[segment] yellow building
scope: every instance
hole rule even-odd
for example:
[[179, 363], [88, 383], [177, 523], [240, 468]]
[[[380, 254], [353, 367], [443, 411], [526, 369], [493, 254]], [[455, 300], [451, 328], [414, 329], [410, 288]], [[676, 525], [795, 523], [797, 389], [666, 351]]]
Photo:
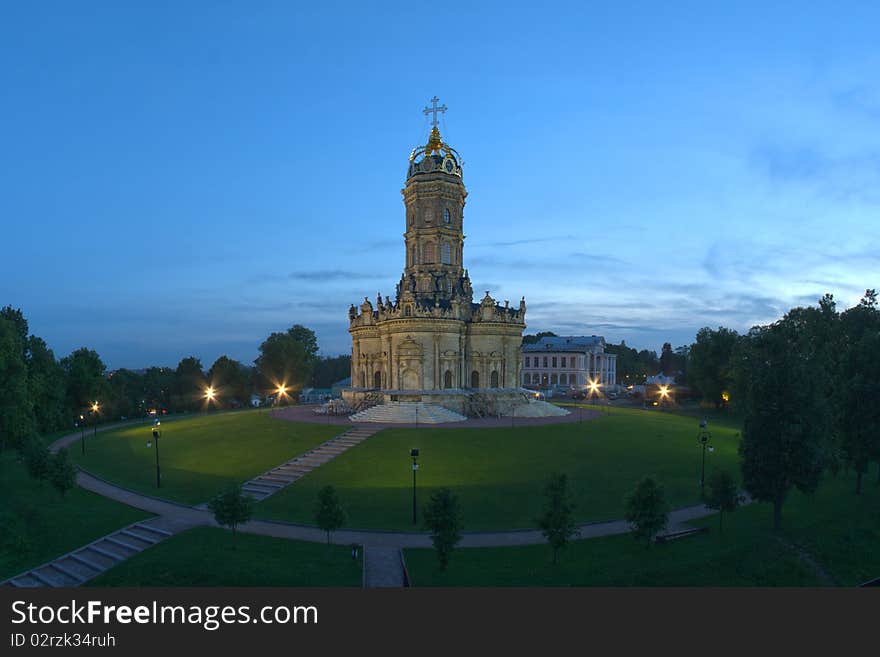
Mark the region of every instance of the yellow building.
[[469, 392], [519, 394], [522, 373], [521, 342], [526, 310], [524, 297], [516, 306], [497, 303], [487, 291], [479, 302], [474, 302], [470, 279], [463, 263], [465, 240], [463, 232], [464, 208], [467, 194], [462, 177], [461, 159], [458, 153], [441, 139], [435, 114], [446, 109], [436, 107], [436, 97], [433, 101], [434, 124], [427, 144], [411, 151], [403, 194], [405, 227], [404, 238], [405, 265], [394, 299], [377, 297], [375, 305], [368, 299], [349, 309], [349, 329], [352, 339], [352, 388], [346, 392], [346, 398], [355, 403], [368, 394], [382, 393], [386, 401], [430, 401], [461, 412], [464, 407], [461, 397]]

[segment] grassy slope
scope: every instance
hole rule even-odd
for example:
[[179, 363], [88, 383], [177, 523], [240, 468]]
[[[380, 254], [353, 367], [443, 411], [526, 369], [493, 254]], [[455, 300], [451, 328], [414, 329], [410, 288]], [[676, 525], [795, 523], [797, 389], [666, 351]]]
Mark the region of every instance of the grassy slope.
[[853, 476], [828, 479], [813, 497], [794, 493], [783, 511], [783, 532], [777, 536], [772, 530], [772, 509], [764, 504], [748, 506], [725, 518], [725, 534], [719, 535], [717, 516], [693, 524], [710, 526], [710, 534], [692, 536], [666, 545], [656, 545], [648, 549], [626, 536], [577, 541], [563, 553], [559, 564], [553, 567], [548, 546], [457, 550], [447, 573], [439, 573], [432, 550], [406, 550], [406, 559], [410, 574], [416, 586], [569, 586], [673, 585], [678, 586], [738, 585], [791, 586], [830, 584], [852, 585], [880, 575], [880, 487], [871, 486], [859, 500], [853, 493]]
[[142, 492], [190, 504], [205, 502], [231, 481], [243, 482], [340, 433], [340, 428], [318, 424], [295, 423], [272, 419], [265, 411], [247, 411], [242, 412], [195, 416], [163, 422], [159, 448], [163, 488], [159, 492], [155, 487], [155, 449], [146, 445], [152, 441], [150, 426], [146, 424], [100, 433], [94, 438], [87, 437], [86, 454], [81, 457], [78, 443], [72, 445], [70, 451], [75, 461], [91, 472], [108, 480]]
[[64, 499], [47, 482], [39, 483], [29, 477], [23, 464], [18, 462], [16, 451], [9, 449], [0, 454], [0, 580], [42, 563], [138, 520], [146, 518], [149, 514], [78, 488], [70, 491]]
[[[664, 483], [672, 505], [683, 506], [699, 501], [700, 450], [695, 419], [653, 411], [616, 409], [594, 421], [533, 427], [482, 429], [386, 429], [257, 506], [258, 517], [312, 523], [312, 508], [319, 489], [329, 483], [337, 487], [349, 515], [348, 526], [362, 528], [411, 529], [411, 446], [421, 450], [418, 490], [420, 505], [440, 486], [449, 486], [459, 495], [464, 512], [466, 531], [529, 527], [541, 510], [545, 482], [554, 471], [568, 473], [576, 492], [578, 518], [585, 521], [616, 518], [622, 516], [624, 496], [643, 475], [654, 474]], [[737, 429], [713, 423], [714, 454], [707, 455], [707, 472], [716, 465], [736, 471]]]
[[176, 536], [131, 558], [89, 582], [90, 586], [319, 586], [360, 587], [362, 582], [361, 559], [352, 560], [349, 547], [318, 544], [238, 533], [233, 540], [231, 532], [215, 528], [196, 528]]

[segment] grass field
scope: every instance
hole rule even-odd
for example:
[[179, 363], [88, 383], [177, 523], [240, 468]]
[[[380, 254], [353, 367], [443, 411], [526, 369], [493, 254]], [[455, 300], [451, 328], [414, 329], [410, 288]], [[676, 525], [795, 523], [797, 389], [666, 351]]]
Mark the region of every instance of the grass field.
[[726, 516], [723, 536], [718, 531], [718, 517], [708, 518], [693, 524], [710, 526], [710, 533], [691, 536], [668, 544], [645, 547], [628, 535], [577, 541], [562, 553], [559, 565], [552, 565], [550, 547], [543, 545], [521, 547], [456, 550], [446, 574], [439, 571], [433, 550], [405, 550], [408, 570], [415, 586], [784, 586], [853, 585], [880, 576], [880, 487], [872, 485], [859, 498], [853, 494], [854, 476], [843, 476], [828, 479], [813, 497], [795, 493], [783, 510], [783, 530], [778, 535], [772, 531], [772, 507], [757, 503]]
[[214, 528], [196, 528], [170, 538], [122, 563], [89, 582], [90, 586], [313, 586], [360, 587], [362, 583], [361, 555], [354, 561], [347, 546], [330, 546], [240, 533], [233, 537], [230, 531]]
[[[578, 519], [585, 521], [612, 519], [622, 516], [625, 494], [645, 475], [656, 475], [665, 486], [669, 501], [676, 507], [698, 502], [701, 452], [697, 438], [699, 427], [695, 419], [658, 411], [615, 409], [593, 421], [528, 427], [481, 429], [386, 429], [256, 506], [257, 517], [312, 523], [312, 511], [318, 490], [329, 483], [337, 487], [348, 514], [347, 526], [357, 528], [412, 529], [411, 518], [412, 473], [409, 453], [412, 446], [421, 449], [418, 489], [420, 504], [441, 486], [450, 486], [460, 498], [466, 531], [532, 527], [543, 506], [543, 489], [552, 472], [568, 473], [575, 492]], [[737, 457], [738, 434], [735, 426], [711, 425], [714, 452], [707, 454], [707, 473], [717, 465], [738, 474]]]
[[0, 580], [47, 561], [113, 531], [150, 516], [146, 513], [76, 487], [63, 499], [48, 482], [38, 482], [29, 477], [23, 464], [19, 462], [17, 452], [8, 448], [0, 454], [0, 559]]
[[155, 446], [148, 447], [147, 443], [152, 441], [151, 426], [146, 424], [98, 433], [97, 437], [87, 436], [86, 454], [81, 456], [78, 442], [71, 446], [70, 452], [75, 461], [87, 470], [110, 481], [141, 492], [189, 504], [206, 502], [229, 482], [243, 482], [340, 433], [340, 428], [319, 424], [295, 423], [272, 419], [264, 410], [192, 416], [163, 422], [159, 446], [162, 488], [157, 490], [155, 484]]

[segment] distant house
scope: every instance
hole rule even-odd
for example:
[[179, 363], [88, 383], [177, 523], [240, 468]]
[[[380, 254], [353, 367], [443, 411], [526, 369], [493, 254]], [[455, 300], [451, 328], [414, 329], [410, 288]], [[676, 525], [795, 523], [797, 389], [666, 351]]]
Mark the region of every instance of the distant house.
[[320, 403], [328, 400], [332, 397], [332, 392], [330, 388], [304, 388], [300, 394], [300, 403], [306, 404], [313, 403]]
[[576, 336], [542, 337], [537, 343], [523, 344], [523, 385], [529, 387], [540, 387], [559, 386], [585, 388], [593, 381], [604, 386], [616, 386], [616, 354], [605, 353], [605, 340], [603, 336]]
[[350, 376], [346, 378], [332, 384], [331, 389], [331, 393], [334, 398], [341, 398], [342, 394], [342, 389], [351, 387], [352, 380]]

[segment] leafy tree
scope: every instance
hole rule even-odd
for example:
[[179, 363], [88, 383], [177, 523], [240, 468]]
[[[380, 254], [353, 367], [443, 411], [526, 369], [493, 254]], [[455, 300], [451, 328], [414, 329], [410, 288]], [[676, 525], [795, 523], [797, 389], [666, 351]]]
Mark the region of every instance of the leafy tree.
[[660, 373], [666, 376], [673, 376], [676, 374], [675, 365], [675, 355], [673, 351], [671, 343], [665, 342], [662, 346], [659, 362], [660, 369]]
[[342, 355], [335, 357], [326, 357], [320, 358], [316, 361], [311, 381], [311, 386], [319, 388], [330, 388], [333, 384], [350, 376], [351, 372], [351, 355]]
[[207, 387], [207, 381], [200, 360], [192, 355], [180, 361], [174, 373], [171, 400], [171, 404], [174, 409], [191, 411], [198, 410], [204, 402], [204, 392]]
[[106, 376], [106, 368], [96, 351], [82, 347], [61, 360], [61, 366], [66, 375], [66, 413], [68, 417], [76, 416], [95, 401], [106, 398], [108, 387]]
[[254, 501], [252, 496], [243, 494], [241, 485], [234, 484], [229, 486], [208, 502], [208, 508], [212, 512], [217, 523], [222, 526], [226, 526], [231, 529], [234, 538], [237, 526], [247, 522], [252, 518]]
[[260, 354], [255, 362], [264, 388], [271, 389], [282, 384], [294, 389], [301, 389], [310, 380], [317, 357], [317, 342], [314, 332], [300, 325], [295, 325], [285, 332], [272, 333], [259, 347]]
[[24, 462], [30, 476], [39, 481], [46, 479], [49, 475], [51, 458], [50, 453], [46, 445], [40, 437], [32, 435], [25, 440], [23, 447], [23, 454]]
[[29, 332], [29, 325], [20, 308], [15, 310], [12, 306], [8, 305], [0, 309], [0, 319], [5, 319], [12, 323], [15, 331], [18, 336], [18, 344], [20, 345], [22, 357], [26, 359], [26, 351]]
[[109, 382], [108, 415], [118, 417], [135, 417], [141, 415], [145, 412], [146, 397], [145, 392], [145, 378], [142, 374], [126, 369], [120, 369], [110, 373]]
[[55, 358], [54, 353], [41, 338], [31, 335], [27, 341], [28, 390], [33, 404], [36, 430], [41, 433], [49, 433], [65, 427], [69, 424], [65, 412], [66, 383], [64, 370]]
[[12, 445], [20, 446], [25, 438], [34, 431], [35, 425], [32, 401], [29, 394], [27, 365], [24, 359], [19, 328], [11, 321], [0, 316], [0, 449], [8, 440]]
[[155, 367], [150, 367], [145, 370], [143, 378], [143, 388], [144, 400], [147, 410], [152, 408], [159, 409], [171, 407], [171, 391], [174, 385], [175, 379], [175, 371], [169, 368]]
[[65, 498], [67, 491], [73, 488], [76, 482], [76, 469], [69, 457], [67, 449], [62, 448], [50, 459], [48, 471], [48, 477], [52, 485]]
[[220, 392], [221, 399], [233, 405], [246, 406], [249, 402], [252, 391], [251, 379], [248, 371], [242, 364], [223, 355], [214, 362], [208, 373], [208, 380], [212, 386]]
[[317, 526], [326, 532], [328, 546], [330, 543], [330, 537], [332, 532], [340, 528], [345, 523], [346, 515], [338, 496], [336, 489], [331, 485], [327, 485], [320, 490], [318, 494], [318, 498], [315, 509], [315, 519]]
[[657, 535], [668, 526], [668, 509], [663, 488], [653, 477], [645, 477], [626, 498], [625, 505], [625, 519], [632, 526], [634, 538], [647, 541], [648, 546]]
[[451, 490], [444, 487], [433, 494], [428, 505], [424, 509], [423, 514], [425, 526], [431, 531], [431, 538], [439, 560], [441, 570], [446, 570], [452, 551], [461, 539], [462, 520], [458, 500]]
[[568, 482], [566, 474], [558, 474], [553, 476], [545, 488], [544, 492], [546, 501], [544, 514], [537, 521], [539, 527], [553, 550], [553, 564], [558, 563], [558, 554], [579, 532], [573, 516], [575, 505], [568, 487]]
[[535, 334], [527, 334], [522, 337], [522, 344], [533, 344], [538, 342], [544, 337], [558, 337], [555, 333], [548, 331], [544, 332], [539, 332]]
[[698, 331], [695, 342], [689, 349], [687, 366], [688, 382], [701, 393], [705, 401], [712, 402], [716, 409], [725, 404], [722, 393], [730, 389], [732, 377], [731, 366], [733, 354], [739, 338], [736, 331], [721, 327], [714, 331], [707, 326]]
[[856, 494], [861, 494], [863, 475], [867, 472], [870, 461], [880, 456], [880, 309], [878, 309], [876, 292], [872, 289], [867, 291], [858, 305], [843, 312], [839, 317], [838, 338], [835, 343], [838, 362], [833, 393], [836, 421], [840, 439], [840, 446], [847, 464], [856, 471]]
[[806, 493], [816, 491], [829, 456], [827, 388], [825, 381], [815, 373], [828, 371], [828, 363], [821, 360], [822, 352], [816, 349], [816, 336], [824, 332], [827, 319], [820, 308], [795, 308], [774, 324], [752, 329], [742, 343], [736, 358], [735, 373], [736, 394], [744, 416], [742, 439], [739, 449], [744, 486], [754, 499], [772, 503], [774, 508], [774, 528], [780, 529], [782, 507], [792, 486]]
[[725, 512], [734, 512], [742, 502], [742, 497], [738, 491], [736, 481], [730, 473], [724, 470], [714, 470], [708, 481], [708, 493], [706, 501], [706, 506], [711, 509], [719, 510], [719, 532], [723, 533], [723, 517]]

